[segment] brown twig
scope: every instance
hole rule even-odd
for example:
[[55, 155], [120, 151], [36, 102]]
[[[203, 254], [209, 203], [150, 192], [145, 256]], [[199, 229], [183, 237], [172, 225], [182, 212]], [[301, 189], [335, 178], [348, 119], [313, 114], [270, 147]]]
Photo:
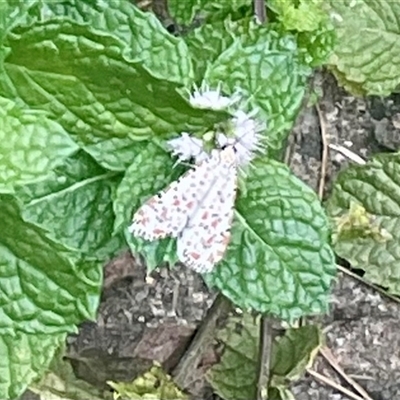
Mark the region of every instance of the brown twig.
[[354, 400], [365, 400], [365, 399], [352, 392], [346, 388], [339, 384], [335, 382], [331, 379], [310, 369], [307, 369], [307, 373], [313, 377], [328, 385], [337, 390], [348, 396], [350, 398]]
[[365, 390], [355, 380], [345, 373], [345, 372], [334, 357], [330, 349], [325, 346], [320, 349], [319, 352], [336, 372], [350, 385], [366, 400], [373, 400]]
[[267, 316], [262, 316], [260, 323], [260, 338], [259, 355], [258, 364], [257, 387], [257, 391], [256, 400], [268, 400], [268, 389], [270, 377], [270, 365], [272, 344], [273, 338], [273, 334], [272, 319]]
[[214, 334], [217, 324], [217, 322], [221, 315], [228, 312], [232, 304], [221, 294], [219, 294], [211, 307], [208, 311], [206, 316], [187, 350], [173, 371], [172, 374], [177, 385], [182, 388], [188, 388], [190, 384], [196, 381], [195, 377], [198, 365], [202, 358], [206, 349], [210, 346], [214, 338]]
[[326, 130], [326, 126], [325, 119], [317, 102], [315, 106], [318, 115], [322, 144], [322, 152], [321, 167], [319, 184], [318, 191], [319, 198], [322, 200], [323, 198], [327, 171], [329, 147], [328, 138]]

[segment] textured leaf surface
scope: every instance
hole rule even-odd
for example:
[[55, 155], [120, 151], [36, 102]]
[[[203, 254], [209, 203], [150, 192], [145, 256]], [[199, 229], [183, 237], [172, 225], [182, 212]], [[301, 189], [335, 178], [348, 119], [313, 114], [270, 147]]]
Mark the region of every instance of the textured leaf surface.
[[41, 226], [50, 232], [53, 238], [69, 247], [88, 254], [93, 257], [99, 252], [104, 252], [112, 240], [111, 247], [107, 250], [112, 253], [122, 245], [112, 238], [113, 234], [114, 215], [112, 201], [112, 195], [120, 181], [120, 176], [113, 172], [108, 172], [101, 167], [88, 155], [81, 151], [76, 155], [66, 160], [65, 164], [57, 169], [44, 181], [39, 184], [21, 187], [17, 193], [24, 203], [23, 215], [26, 220]]
[[101, 266], [93, 262], [80, 260], [71, 250], [50, 239], [44, 230], [21, 219], [20, 212], [16, 203], [11, 196], [4, 195], [0, 196], [0, 219], [2, 223], [2, 228], [0, 232], [0, 276], [0, 335], [13, 335], [18, 330], [26, 333], [47, 334], [70, 332], [75, 331], [75, 325], [86, 319], [93, 319], [98, 306], [102, 273]]
[[268, 154], [276, 158], [280, 156], [284, 143], [298, 113], [305, 90], [306, 80], [311, 70], [300, 62], [295, 36], [287, 35], [283, 36], [269, 28], [250, 23], [247, 28], [241, 31], [242, 35], [235, 40], [208, 68], [206, 75], [207, 82], [215, 85], [223, 81], [222, 89], [227, 93], [232, 95], [239, 87], [248, 101], [248, 109], [259, 109], [258, 119], [269, 124], [265, 134], [268, 145]]
[[325, 214], [315, 193], [306, 185], [289, 172], [286, 166], [278, 162], [258, 160], [254, 164], [254, 171], [246, 182], [246, 193], [240, 196], [236, 203], [236, 217], [232, 231], [233, 235], [228, 251], [223, 262], [215, 267], [215, 271], [210, 277], [210, 282], [218, 287], [226, 297], [243, 309], [251, 308], [262, 313], [273, 313], [284, 319], [298, 318], [303, 315], [326, 312], [331, 282], [335, 274], [335, 262], [333, 252], [329, 244], [329, 225]]
[[[259, 342], [259, 318], [256, 319], [248, 314], [244, 314], [242, 318], [231, 318], [225, 328], [218, 335], [218, 341], [222, 342], [224, 346], [224, 351], [220, 363], [216, 364], [208, 371], [207, 378], [215, 393], [224, 399], [248, 400], [250, 398], [255, 398], [256, 390], [256, 377]], [[240, 329], [236, 328], [240, 325]]]
[[170, 0], [168, 3], [168, 7], [171, 14], [177, 22], [184, 25], [188, 25], [192, 22], [196, 15], [198, 15], [205, 19], [224, 20], [227, 14], [233, 13], [242, 7], [251, 7], [251, 0], [232, 0], [228, 1], [210, 0], [188, 0], [184, 1], [176, 0]]
[[49, 335], [50, 334], [28, 334], [21, 331], [17, 331], [12, 334], [0, 334], [0, 352], [1, 356], [0, 371], [0, 399], [10, 399], [19, 398], [31, 382], [41, 376], [50, 363], [56, 350], [66, 340], [66, 334], [62, 333]]
[[314, 67], [325, 65], [332, 53], [336, 42], [336, 34], [329, 14], [330, 8], [329, 4], [323, 0], [273, 0], [268, 2], [268, 7], [274, 10], [286, 31], [291, 31], [296, 32], [295, 35], [299, 49], [300, 56], [304, 64]]
[[116, 396], [115, 398], [119, 398], [128, 400], [153, 399], [173, 400], [184, 399], [188, 399], [188, 396], [181, 391], [175, 384], [170, 376], [163, 371], [162, 367], [158, 365], [154, 365], [152, 368], [141, 376], [137, 378], [132, 382], [114, 382], [108, 381], [107, 383], [115, 390]]
[[[231, 317], [227, 325], [218, 335], [218, 341], [224, 345], [224, 351], [220, 362], [211, 368], [207, 375], [207, 379], [217, 394], [224, 399], [244, 399], [255, 398], [259, 352], [259, 329], [260, 318], [256, 319], [247, 313], [240, 317]], [[283, 399], [293, 399], [292, 395], [286, 386], [288, 381], [300, 376], [304, 373], [305, 369], [313, 360], [315, 354], [321, 343], [321, 337], [319, 329], [315, 326], [304, 326], [297, 329], [288, 329], [283, 337], [274, 340], [272, 347], [271, 372], [271, 385], [268, 389], [269, 398], [276, 400]]]
[[178, 23], [187, 25], [192, 22], [195, 15], [201, 8], [201, 3], [205, 0], [188, 0], [184, 2], [177, 0], [171, 0], [168, 4], [169, 9], [171, 14]]
[[271, 385], [278, 387], [282, 386], [289, 380], [294, 381], [299, 379], [304, 373], [306, 369], [312, 366], [315, 357], [323, 341], [321, 332], [317, 326], [311, 325], [306, 325], [299, 328], [288, 329], [283, 337], [278, 340], [277, 345], [273, 347], [271, 362], [271, 369], [273, 372], [273, 376], [271, 380]]
[[[76, 23], [58, 19], [15, 29], [7, 38], [7, 45], [10, 51], [5, 60], [4, 73], [0, 77], [0, 93], [6, 97], [19, 98], [28, 106], [45, 110], [83, 145], [98, 145], [113, 138], [130, 138], [134, 141], [144, 140], [155, 135], [168, 136], [175, 132], [187, 131], [196, 132], [210, 127], [216, 122], [225, 118], [225, 113], [193, 109], [177, 91], [177, 85], [157, 78], [151, 75], [142, 63], [127, 60], [117, 38]], [[115, 154], [98, 151], [94, 154], [99, 163], [107, 168], [122, 170], [126, 164], [116, 165]]]
[[340, 237], [335, 246], [336, 253], [341, 257], [349, 261], [352, 266], [365, 271], [364, 278], [374, 283], [387, 288], [392, 293], [400, 295], [400, 176], [400, 154], [383, 154], [375, 157], [362, 166], [352, 166], [340, 173], [335, 183], [332, 194], [327, 203], [327, 210], [332, 217], [340, 217], [349, 210], [352, 202], [361, 205], [372, 218], [373, 224], [381, 229], [385, 229], [392, 237], [387, 240], [377, 240], [372, 236], [364, 235], [357, 237]]
[[65, 352], [65, 345], [60, 347], [53, 358], [47, 371], [40, 381], [36, 382], [30, 386], [30, 390], [39, 395], [41, 399], [62, 400], [79, 400], [83, 399], [98, 400], [111, 400], [113, 396], [111, 393], [105, 393], [102, 389], [95, 387], [83, 380], [76, 377], [69, 361], [70, 360], [64, 358]]
[[0, 2], [0, 43], [2, 43], [4, 39], [11, 29], [21, 24], [25, 24], [31, 22], [30, 14], [27, 12], [38, 0], [33, 0], [21, 2], [17, 1], [9, 0], [4, 0]]
[[400, 84], [400, 3], [396, 1], [378, 0], [349, 0], [337, 1], [330, 1], [338, 35], [338, 39], [334, 54], [330, 60], [334, 72], [348, 90], [358, 93], [379, 95], [383, 96], [388, 95]]
[[106, 168], [114, 171], [125, 172], [132, 162], [137, 154], [141, 152], [146, 145], [147, 141], [140, 142], [134, 141], [130, 138], [119, 138], [116, 137], [112, 138], [106, 139], [94, 144], [86, 145], [85, 150], [96, 160], [105, 160], [106, 156]]
[[321, 22], [325, 22], [327, 15], [323, 8], [324, 2], [323, 0], [302, 0], [298, 1], [292, 0], [273, 0], [268, 2], [268, 7], [272, 9], [278, 16], [286, 30], [291, 31], [291, 30], [302, 31], [315, 31], [319, 29]]
[[[335, 34], [333, 30], [333, 25], [329, 22], [327, 13], [323, 13], [325, 19], [317, 25], [316, 29], [311, 31], [302, 31], [298, 32], [291, 37], [286, 33], [276, 33], [275, 39], [271, 39], [269, 30], [252, 25], [251, 20], [245, 18], [233, 22], [230, 18], [203, 25], [189, 33], [185, 38], [192, 55], [192, 59], [195, 71], [196, 81], [201, 81], [208, 65], [210, 65], [210, 69], [214, 68], [213, 64], [220, 55], [222, 53], [240, 42], [245, 46], [251, 45], [249, 38], [256, 40], [252, 35], [268, 36], [264, 39], [267, 41], [274, 40], [275, 44], [271, 44], [272, 48], [279, 41], [278, 37], [286, 37], [297, 42], [297, 49], [292, 49], [292, 56], [296, 63], [305, 66], [318, 66], [326, 62], [333, 49], [335, 41]], [[272, 64], [269, 69], [274, 69], [274, 64], [280, 60], [277, 54], [270, 54], [267, 62]], [[247, 65], [248, 70], [247, 73], [258, 83], [259, 78], [255, 75], [254, 70]], [[278, 31], [282, 31], [282, 27], [278, 24], [274, 24], [269, 27]], [[300, 72], [295, 64], [291, 74], [296, 74]], [[268, 52], [268, 49], [262, 50], [261, 46], [255, 48], [254, 51], [264, 51]], [[279, 81], [279, 76], [273, 75], [277, 84]], [[253, 91], [252, 94], [257, 93], [256, 87], [252, 87]], [[264, 71], [257, 71], [258, 75], [264, 73]], [[260, 68], [264, 68], [263, 63], [260, 63]], [[284, 86], [286, 82], [282, 80]], [[289, 4], [285, 1], [283, 4]]]
[[49, 172], [64, 161], [68, 156], [77, 151], [78, 147], [59, 124], [50, 120], [42, 113], [20, 108], [13, 102], [4, 98], [0, 98], [0, 192], [12, 192], [15, 186], [29, 183], [45, 179]]
[[182, 84], [187, 84], [191, 82], [193, 73], [187, 47], [183, 39], [173, 36], [167, 32], [154, 14], [142, 12], [128, 0], [87, 2], [80, 0], [70, 0], [61, 2], [38, 2], [30, 7], [29, 11], [31, 18], [37, 21], [47, 21], [59, 17], [68, 17], [79, 24], [88, 25], [100, 32], [105, 32], [119, 39], [115, 44], [123, 50], [123, 54], [132, 61], [141, 62], [153, 75], [166, 80]]
[[[147, 147], [142, 150], [137, 156], [127, 171], [116, 192], [116, 196], [114, 202], [114, 209], [116, 217], [114, 231], [117, 232], [121, 229], [126, 229], [130, 224], [133, 214], [144, 202], [164, 188], [173, 180], [177, 179], [182, 173], [182, 168], [177, 166], [174, 170], [174, 162], [166, 151], [152, 143], [148, 143]], [[126, 238], [133, 252], [142, 253], [146, 253], [146, 263], [151, 270], [164, 261], [174, 263], [177, 261], [175, 241], [168, 238], [163, 240], [151, 242], [147, 242], [138, 238], [134, 238], [130, 233], [126, 233]], [[151, 159], [151, 163], [147, 162]]]
[[200, 84], [207, 69], [208, 65], [213, 63], [221, 53], [229, 47], [233, 43], [235, 36], [230, 21], [224, 20], [226, 21], [219, 21], [212, 24], [204, 24], [190, 32], [185, 38], [185, 40], [191, 53], [195, 73], [196, 81]]

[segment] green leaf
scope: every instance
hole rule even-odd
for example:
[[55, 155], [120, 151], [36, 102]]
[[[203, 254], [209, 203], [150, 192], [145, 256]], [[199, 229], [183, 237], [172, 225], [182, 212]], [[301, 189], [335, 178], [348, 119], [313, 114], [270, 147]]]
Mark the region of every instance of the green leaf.
[[332, 24], [325, 22], [318, 30], [311, 32], [299, 32], [297, 35], [297, 41], [302, 62], [314, 68], [325, 65], [329, 59], [337, 42], [336, 32], [335, 31]]
[[259, 343], [259, 322], [260, 318], [253, 318], [250, 314], [245, 314], [240, 318], [230, 318], [226, 326], [218, 335], [218, 341], [224, 345], [224, 351], [221, 359], [219, 363], [214, 365], [208, 372], [206, 377], [216, 394], [224, 399], [247, 400], [250, 398], [255, 398], [256, 390], [256, 379]]
[[161, 366], [156, 364], [150, 370], [134, 380], [135, 381], [129, 383], [125, 382], [120, 382], [118, 383], [109, 381], [107, 382], [116, 392], [114, 396], [115, 399], [128, 400], [153, 399], [155, 400], [160, 399], [167, 400], [186, 399], [189, 397], [176, 387], [171, 377], [162, 370]]
[[12, 192], [15, 186], [35, 182], [45, 179], [51, 170], [63, 163], [65, 158], [77, 151], [78, 147], [58, 123], [47, 118], [44, 113], [20, 108], [12, 101], [0, 97], [0, 118], [1, 122], [0, 129], [0, 192]]
[[143, 149], [146, 145], [147, 141], [140, 142], [134, 141], [130, 138], [120, 138], [115, 137], [106, 139], [94, 144], [86, 145], [84, 150], [87, 152], [96, 160], [103, 160], [102, 165], [110, 170], [123, 172], [127, 169], [134, 159]]
[[332, 0], [330, 2], [338, 36], [337, 44], [334, 54], [330, 60], [333, 72], [340, 78], [346, 89], [353, 91], [354, 86], [356, 93], [385, 96], [395, 90], [400, 83], [400, 3], [386, 0], [348, 0], [338, 1]]
[[[117, 232], [122, 229], [125, 229], [126, 237], [132, 251], [136, 253], [145, 253], [147, 266], [151, 270], [165, 261], [172, 264], [177, 261], [175, 244], [174, 240], [168, 238], [160, 241], [155, 241], [150, 243], [133, 237], [127, 230], [133, 215], [131, 210], [135, 211], [147, 200], [158, 192], [166, 187], [172, 180], [176, 180], [182, 173], [182, 167], [178, 167], [174, 168], [174, 162], [165, 150], [153, 143], [149, 142], [146, 147], [136, 156], [133, 162], [126, 172], [116, 192], [114, 203], [114, 210], [116, 217], [114, 231]], [[147, 162], [151, 159], [151, 163]]]
[[[314, 16], [308, 16], [314, 20], [315, 29], [302, 31], [302, 22], [298, 21], [299, 29], [293, 32], [293, 36], [288, 36], [287, 30], [295, 27], [286, 27], [285, 25], [271, 24], [268, 29], [253, 24], [251, 19], [234, 20], [230, 17], [205, 24], [187, 34], [185, 39], [191, 53], [197, 82], [201, 81], [208, 65], [213, 69], [213, 64], [220, 54], [239, 41], [247, 46], [251, 40], [256, 41], [257, 39], [261, 42], [271, 29], [276, 30], [277, 36], [273, 41], [279, 43], [278, 37], [295, 39], [297, 43], [297, 50], [294, 46], [292, 50], [294, 58], [298, 54], [297, 62], [306, 66], [316, 67], [326, 62], [333, 50], [336, 36], [328, 14], [325, 10], [326, 4], [319, 4], [315, 6]], [[290, 2], [279, 0], [279, 5], [285, 9]], [[285, 18], [284, 11], [275, 8], [275, 12], [280, 12], [284, 14], [281, 19]], [[272, 7], [274, 3], [268, 2], [268, 6]], [[264, 41], [272, 41], [269, 36]], [[254, 75], [252, 68], [248, 73]]]
[[268, 389], [268, 397], [269, 399], [278, 400], [296, 400], [294, 396], [290, 390], [284, 387], [274, 388], [276, 387], [272, 387]]
[[322, 0], [273, 0], [268, 2], [268, 7], [272, 9], [277, 15], [282, 24], [284, 30], [295, 32], [300, 55], [302, 62], [314, 68], [326, 64], [333, 51], [336, 41], [336, 35], [334, 27], [329, 14], [330, 9], [329, 4]]
[[32, 22], [30, 16], [28, 12], [29, 8], [33, 6], [39, 0], [27, 0], [22, 2], [13, 0], [4, 0], [0, 2], [0, 43], [3, 43], [4, 39], [11, 29], [12, 29], [16, 26]]
[[263, 313], [272, 313], [284, 319], [294, 319], [304, 315], [326, 312], [328, 307], [330, 286], [336, 271], [334, 255], [329, 243], [330, 232], [326, 215], [315, 193], [307, 186], [293, 175], [285, 165], [272, 160], [259, 160], [255, 161], [251, 176], [245, 181], [246, 193], [239, 196], [236, 205], [236, 217], [233, 225], [231, 242], [223, 262], [215, 267], [215, 271], [207, 279], [235, 304], [243, 309], [253, 309]]
[[[122, 138], [126, 147], [126, 140], [139, 141], [156, 136], [169, 137], [175, 133], [186, 131], [195, 133], [210, 128], [213, 124], [226, 118], [226, 113], [195, 109], [177, 92], [178, 85], [152, 76], [141, 63], [127, 60], [120, 45], [119, 39], [73, 22], [58, 19], [30, 26], [17, 28], [6, 38], [10, 53], [5, 57], [4, 72], [0, 76], [0, 93], [7, 97], [19, 99], [32, 108], [45, 110], [50, 116], [58, 121], [83, 146], [89, 146], [88, 151], [93, 151], [93, 145], [101, 146], [104, 141], [108, 142], [107, 150], [111, 148], [109, 139]], [[101, 165], [109, 169], [124, 170], [126, 163], [124, 159], [120, 164], [116, 163], [115, 152], [108, 152], [97, 150], [92, 153]], [[117, 139], [113, 144], [119, 147]]]
[[226, 50], [234, 41], [235, 36], [234, 31], [232, 28], [233, 23], [227, 20], [222, 21], [218, 21], [212, 24], [204, 24], [198, 28], [190, 32], [184, 37], [190, 51], [194, 67], [196, 82], [200, 84], [206, 71], [208, 66], [214, 62], [222, 52]]
[[80, 259], [79, 255], [48, 237], [46, 231], [41, 228], [22, 220], [18, 204], [10, 195], [1, 195], [0, 200], [0, 219], [2, 223], [2, 228], [0, 232], [0, 335], [15, 335], [17, 330], [30, 334], [49, 334], [72, 332], [76, 330], [76, 324], [88, 319], [94, 319], [98, 305], [102, 279], [102, 266], [92, 261]]
[[[216, 393], [224, 399], [246, 400], [255, 396], [256, 390], [259, 353], [259, 329], [260, 318], [255, 318], [246, 313], [241, 317], [231, 317], [223, 330], [218, 333], [218, 342], [224, 344], [224, 349], [221, 361], [210, 369], [207, 374], [207, 379]], [[322, 342], [321, 334], [318, 327], [310, 325], [295, 329], [288, 329], [283, 337], [275, 339], [272, 346], [271, 365], [271, 382], [268, 392], [273, 400], [294, 399], [287, 387], [288, 381], [298, 379], [311, 364]]]
[[327, 210], [333, 219], [339, 218], [343, 223], [343, 218], [354, 203], [363, 207], [366, 217], [370, 218], [370, 223], [352, 224], [353, 233], [357, 227], [358, 234], [345, 234], [342, 229], [342, 234], [338, 235], [335, 245], [335, 251], [341, 257], [349, 261], [353, 268], [365, 270], [365, 279], [389, 289], [387, 291], [400, 296], [400, 256], [398, 252], [400, 240], [400, 154], [380, 154], [363, 165], [352, 166], [340, 173], [334, 185], [331, 197], [327, 200]]
[[187, 0], [184, 2], [177, 0], [170, 0], [168, 3], [168, 8], [171, 15], [176, 21], [177, 23], [185, 25], [189, 25], [193, 20], [195, 16], [196, 12], [198, 12], [201, 8], [202, 3], [205, 0]]
[[120, 40], [114, 43], [121, 48], [125, 57], [134, 62], [141, 62], [153, 76], [183, 85], [189, 85], [193, 78], [193, 73], [191, 61], [188, 55], [188, 49], [183, 39], [171, 35], [162, 25], [153, 13], [143, 13], [128, 0], [88, 2], [80, 0], [66, 0], [55, 2], [39, 2], [29, 9], [29, 13], [37, 21], [46, 21], [65, 16], [81, 25], [87, 25], [101, 32], [109, 34]]
[[49, 399], [54, 400], [78, 400], [82, 399], [98, 400], [111, 399], [112, 397], [111, 393], [103, 393], [104, 391], [91, 385], [85, 381], [77, 378], [69, 362], [64, 358], [65, 352], [65, 344], [58, 349], [58, 350], [53, 358], [49, 367], [45, 374], [40, 381], [36, 382], [29, 387], [31, 391], [39, 395], [41, 399], [45, 400]]
[[31, 382], [41, 376], [51, 362], [54, 354], [60, 345], [66, 340], [66, 333], [50, 334], [28, 334], [21, 331], [17, 331], [13, 334], [0, 334], [0, 353], [2, 358], [0, 366], [0, 399], [10, 399], [19, 398]]
[[301, 32], [310, 31], [315, 31], [319, 29], [321, 23], [326, 22], [327, 18], [327, 14], [324, 9], [324, 4], [323, 0], [272, 0], [268, 2], [268, 7], [272, 9], [278, 16], [286, 30], [293, 30]]
[[113, 211], [112, 196], [120, 181], [120, 176], [113, 172], [108, 172], [94, 162], [92, 158], [81, 151], [73, 157], [69, 158], [64, 165], [59, 167], [49, 175], [48, 179], [39, 184], [20, 187], [16, 194], [24, 201], [23, 215], [24, 219], [42, 227], [51, 233], [51, 237], [67, 246], [88, 254], [93, 257], [98, 256], [97, 252], [103, 253], [102, 262], [104, 258], [104, 253], [114, 253], [121, 248], [123, 241], [113, 239], [113, 227], [115, 216]]
[[268, 155], [278, 159], [282, 153], [286, 139], [297, 115], [305, 92], [307, 78], [311, 72], [309, 68], [301, 63], [298, 54], [295, 37], [289, 34], [283, 35], [273, 30], [273, 25], [266, 27], [249, 22], [247, 27], [241, 27], [241, 34], [208, 68], [205, 79], [209, 84], [216, 85], [221, 81], [223, 91], [228, 94], [232, 94], [239, 89], [244, 96], [248, 110], [259, 110], [257, 116], [260, 120], [268, 123], [268, 129], [265, 134], [268, 147]]
[[311, 367], [318, 352], [323, 342], [322, 334], [318, 327], [314, 325], [306, 325], [299, 328], [288, 329], [283, 337], [278, 340], [276, 346], [273, 347], [271, 362], [271, 369], [273, 373], [271, 381], [271, 386], [278, 387], [284, 386], [288, 380], [293, 381], [300, 379], [306, 369]]
[[195, 17], [202, 20], [206, 19], [217, 21], [223, 21], [228, 14], [235, 13], [241, 8], [250, 8], [252, 3], [251, 0], [239, 0], [223, 1], [223, 2], [215, 0], [187, 0], [183, 2], [179, 0], [169, 0], [168, 4], [168, 8], [172, 16], [179, 24], [188, 25], [192, 23]]

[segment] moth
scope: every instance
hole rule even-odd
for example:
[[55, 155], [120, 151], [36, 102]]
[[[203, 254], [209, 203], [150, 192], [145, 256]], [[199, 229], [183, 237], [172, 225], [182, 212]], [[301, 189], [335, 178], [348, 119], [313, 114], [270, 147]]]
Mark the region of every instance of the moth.
[[179, 260], [192, 269], [200, 273], [210, 272], [223, 257], [230, 241], [233, 216], [237, 189], [238, 171], [236, 151], [234, 145], [226, 145], [221, 149], [213, 150], [209, 158], [205, 159], [188, 171], [179, 179], [173, 182], [162, 191], [152, 197], [135, 212], [129, 231], [134, 235], [150, 241], [169, 237], [177, 238], [177, 252]]

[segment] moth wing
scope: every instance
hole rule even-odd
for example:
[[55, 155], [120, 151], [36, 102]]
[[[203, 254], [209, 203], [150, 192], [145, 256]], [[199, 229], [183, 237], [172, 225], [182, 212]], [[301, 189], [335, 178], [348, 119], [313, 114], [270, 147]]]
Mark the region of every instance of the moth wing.
[[207, 186], [206, 182], [210, 179], [215, 168], [216, 159], [209, 158], [185, 173], [181, 178], [173, 182], [156, 195], [152, 197], [137, 210], [133, 217], [132, 223], [128, 230], [135, 236], [141, 237], [147, 240], [153, 240], [165, 238], [166, 236], [176, 237], [182, 232], [207, 191]]
[[220, 163], [214, 171], [216, 177], [195, 213], [189, 219], [185, 228], [178, 237], [177, 246], [178, 258], [190, 268], [201, 273], [210, 272], [213, 268], [223, 257], [230, 241], [231, 233], [230, 233], [234, 212], [234, 205], [236, 197], [237, 185], [237, 167], [233, 160], [232, 147], [221, 151], [221, 159]]

